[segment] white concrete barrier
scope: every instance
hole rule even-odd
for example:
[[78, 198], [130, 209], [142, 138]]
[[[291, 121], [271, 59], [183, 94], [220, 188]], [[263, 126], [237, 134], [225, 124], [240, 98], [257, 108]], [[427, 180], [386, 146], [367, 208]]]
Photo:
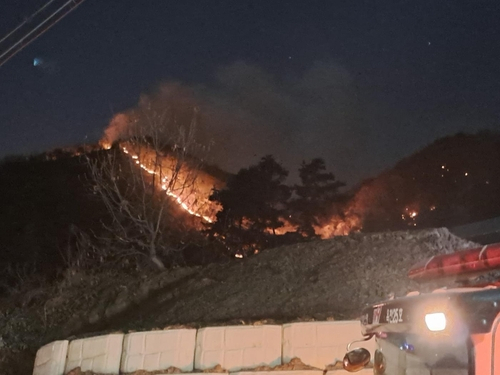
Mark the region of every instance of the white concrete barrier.
[[[360, 326], [359, 321], [329, 321], [327, 322], [304, 322], [287, 324], [283, 325], [283, 363], [288, 363], [292, 358], [297, 357], [305, 364], [321, 369], [342, 360], [346, 352], [346, 347], [349, 342], [361, 339]], [[370, 340], [359, 345], [369, 349], [373, 356], [375, 348], [375, 340]]]
[[73, 369], [80, 367], [82, 371], [92, 371], [97, 373], [110, 374], [119, 374], [123, 340], [124, 334], [112, 334], [101, 336], [75, 340], [70, 342], [66, 361], [65, 374]]
[[198, 370], [205, 370], [220, 365], [228, 371], [237, 371], [243, 369], [266, 365], [273, 367], [281, 363], [281, 348], [282, 326], [264, 325], [262, 326], [242, 326], [212, 327], [199, 329], [197, 334], [195, 356], [195, 368]]
[[194, 367], [194, 356], [196, 336], [197, 329], [177, 329], [173, 330], [142, 332], [138, 332], [125, 335], [123, 344], [123, 348], [120, 371], [124, 373], [131, 373], [138, 370], [156, 371], [166, 369], [170, 367], [175, 367], [180, 369], [184, 372], [191, 372]]
[[231, 375], [323, 375], [323, 371], [319, 370], [287, 370], [281, 371], [277, 370], [279, 371], [248, 371], [232, 372]]
[[360, 375], [373, 375], [373, 368], [365, 368], [363, 369], [358, 371], [354, 373], [346, 371], [342, 369], [338, 370], [335, 370], [327, 371], [325, 375], [347, 375], [351, 374]]
[[[247, 371], [233, 372], [229, 375], [322, 375], [325, 373], [321, 370], [285, 370], [283, 371]], [[351, 373], [341, 369], [335, 370], [327, 371], [325, 375], [347, 375], [352, 373]], [[370, 368], [360, 370], [355, 373], [357, 375], [373, 375], [373, 370], [374, 369]]]
[[[229, 375], [322, 375], [325, 373], [321, 370], [285, 370], [283, 371], [247, 371], [233, 372]], [[325, 375], [343, 375], [354, 374], [344, 370], [340, 369], [336, 370], [327, 371]], [[360, 370], [355, 373], [357, 375], [373, 375], [373, 370], [374, 369], [370, 368]]]
[[68, 340], [61, 341], [57, 341], [47, 344], [39, 349], [37, 352], [34, 365], [33, 375], [63, 375], [65, 367], [66, 358], [68, 350]]
[[[130, 373], [138, 370], [159, 371], [172, 367], [178, 368], [185, 372], [193, 372], [194, 369], [206, 371], [219, 365], [229, 372], [239, 372], [234, 375], [273, 375], [277, 372], [282, 375], [316, 375], [317, 370], [294, 370], [292, 374], [288, 371], [256, 372], [246, 373], [251, 369], [261, 366], [272, 367], [290, 362], [296, 356], [305, 364], [323, 370], [328, 366], [342, 360], [348, 343], [361, 338], [359, 321], [337, 321], [333, 322], [308, 322], [281, 325], [208, 327], [200, 329], [185, 329], [131, 333], [125, 336], [121, 334], [114, 334], [71, 341], [57, 341], [46, 345], [38, 350], [32, 375], [63, 375], [78, 367], [83, 371], [92, 371], [105, 374]], [[375, 340], [359, 343], [373, 353], [375, 349]], [[327, 375], [347, 374], [344, 370], [328, 371]], [[371, 369], [359, 371], [360, 375], [371, 373]]]

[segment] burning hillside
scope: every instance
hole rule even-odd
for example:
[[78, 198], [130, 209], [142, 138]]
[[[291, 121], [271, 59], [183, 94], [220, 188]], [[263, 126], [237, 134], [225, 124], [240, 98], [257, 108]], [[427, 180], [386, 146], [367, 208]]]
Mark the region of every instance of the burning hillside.
[[[208, 223], [214, 223], [217, 219], [217, 214], [222, 208], [218, 202], [209, 198], [214, 190], [220, 190], [226, 187], [227, 182], [205, 171], [202, 157], [188, 155], [200, 138], [194, 133], [180, 137], [175, 140], [170, 139], [160, 147], [155, 142], [168, 131], [179, 131], [178, 127], [171, 124], [181, 117], [186, 124], [189, 112], [195, 115], [195, 119], [189, 122], [193, 127], [193, 121], [199, 121], [201, 116], [196, 108], [190, 107], [191, 103], [183, 103], [180, 107], [181, 116], [176, 116], [170, 113], [164, 114], [145, 115], [143, 109], [136, 109], [123, 113], [117, 114], [111, 121], [100, 143], [104, 149], [109, 149], [114, 143], [143, 174], [154, 177], [154, 182], [164, 193], [170, 197], [186, 212], [203, 220]], [[315, 235], [322, 238], [328, 238], [338, 235], [346, 235], [360, 228], [358, 215], [351, 215], [348, 209], [344, 212], [324, 217], [313, 226]], [[266, 228], [268, 234], [280, 235], [297, 232], [298, 226], [289, 218], [293, 215], [282, 214], [279, 220], [283, 223], [277, 228]], [[242, 225], [248, 229], [249, 218], [243, 218]], [[180, 160], [178, 156], [180, 148], [182, 156], [186, 160]], [[158, 125], [163, 127], [166, 122], [165, 129], [158, 129]], [[178, 145], [179, 138], [185, 145]], [[148, 106], [146, 111], [151, 112], [152, 108]], [[154, 119], [158, 119], [159, 123], [154, 123]], [[185, 128], [184, 132], [191, 132]], [[186, 136], [193, 138], [187, 140]]]
[[[482, 191], [496, 191], [498, 184], [492, 169], [498, 168], [497, 161], [482, 166], [471, 159], [464, 158], [463, 142], [477, 151], [479, 163], [482, 157], [496, 161], [493, 155], [498, 148], [487, 144], [498, 142], [495, 137], [481, 140], [481, 136], [451, 137], [432, 146], [401, 162], [394, 168], [371, 180], [364, 181], [357, 189], [350, 191], [349, 198], [325, 200], [318, 198], [317, 194], [327, 196], [325, 180], [318, 179], [317, 186], [310, 186], [313, 195], [305, 199], [298, 213], [288, 207], [291, 201], [296, 200], [297, 187], [290, 187], [291, 193], [289, 200], [270, 204], [282, 208], [278, 220], [280, 224], [267, 219], [257, 224], [245, 214], [235, 223], [225, 223], [247, 230], [258, 225], [259, 231], [274, 235], [285, 235], [289, 233], [299, 233], [306, 237], [316, 236], [325, 239], [362, 230], [377, 231], [389, 229], [422, 228], [467, 222], [466, 211], [475, 217], [483, 218], [492, 215], [485, 212], [481, 214], [471, 212], [476, 210], [491, 211], [492, 206], [473, 203], [463, 198], [476, 188]], [[143, 174], [154, 176], [155, 184], [186, 212], [211, 224], [218, 220], [228, 221], [227, 211], [218, 216], [222, 209], [221, 202], [211, 198], [212, 192], [227, 189], [227, 180], [216, 177], [203, 169], [206, 154], [200, 157], [200, 149], [207, 151], [213, 144], [202, 125], [206, 118], [190, 95], [181, 95], [177, 97], [171, 95], [167, 99], [171, 101], [171, 106], [166, 109], [162, 102], [143, 97], [138, 107], [116, 115], [106, 130], [102, 144], [109, 148], [113, 142], [117, 144], [123, 154], [133, 159], [136, 167], [142, 169]], [[155, 139], [180, 130], [184, 132], [161, 150], [151, 141], [137, 142], [137, 134], [146, 139]], [[177, 159], [181, 148], [183, 157], [189, 155], [189, 162]], [[308, 225], [312, 230], [303, 230], [305, 217], [309, 221]], [[310, 203], [315, 200], [326, 207], [320, 208]], [[191, 133], [190, 124], [196, 123], [196, 133]], [[168, 124], [162, 130], [157, 127], [157, 123]], [[254, 190], [262, 190], [262, 194], [269, 194], [255, 185]], [[456, 212], [455, 218], [450, 212]], [[236, 207], [231, 207], [233, 214]]]
[[[96, 191], [89, 192], [87, 168], [85, 154], [94, 160], [100, 155], [110, 154], [113, 150], [130, 163], [129, 168], [116, 170], [121, 182], [127, 182], [131, 185], [155, 182], [155, 191], [166, 198], [180, 212], [202, 215], [213, 221], [220, 209], [209, 197], [212, 187], [222, 189], [233, 176], [202, 167], [193, 160], [190, 165], [195, 171], [201, 170], [193, 190], [181, 189], [182, 184], [168, 188], [180, 198], [168, 196], [160, 175], [168, 178], [174, 162], [154, 163], [152, 147], [135, 149], [130, 140], [119, 143], [109, 152], [97, 151], [96, 147], [90, 146], [59, 149], [29, 158], [22, 157], [5, 160], [0, 166], [2, 178], [0, 182], [4, 228], [0, 233], [4, 249], [0, 262], [0, 267], [28, 267], [34, 260], [45, 273], [52, 273], [67, 262], [57, 249], [64, 249], [69, 253], [78, 249], [76, 233], [96, 234], [100, 239], [105, 236], [102, 222], [107, 226], [113, 221]], [[436, 226], [452, 226], [500, 216], [500, 173], [499, 138], [494, 135], [460, 135], [440, 140], [372, 180], [366, 181], [343, 203], [341, 213], [328, 216], [313, 228], [323, 239], [360, 230], [367, 232], [397, 229], [419, 229]], [[295, 232], [298, 228], [288, 220], [284, 227], [275, 230], [267, 229], [266, 235], [277, 237]], [[194, 220], [182, 224], [189, 229], [206, 229], [208, 222], [193, 215]], [[199, 254], [212, 254], [209, 246], [202, 242]], [[111, 244], [128, 249], [130, 244], [114, 239]], [[142, 228], [134, 232], [127, 226], [127, 236], [139, 237]], [[151, 174], [155, 166], [164, 165], [164, 171]], [[125, 203], [118, 207], [118, 219], [122, 218]], [[189, 215], [176, 215], [173, 220], [181, 221]], [[298, 236], [289, 236], [289, 242], [303, 240]], [[130, 168], [140, 175], [127, 173]], [[193, 232], [184, 235], [191, 240]], [[148, 211], [141, 210], [135, 217]], [[107, 248], [105, 244], [95, 248]], [[2, 274], [8, 278], [7, 270]], [[186, 194], [194, 190], [194, 195]], [[290, 215], [282, 215], [289, 220]], [[125, 154], [123, 147], [130, 153]]]
[[179, 206], [189, 214], [200, 218], [209, 223], [212, 223], [219, 208], [216, 203], [210, 201], [209, 199], [212, 189], [220, 189], [224, 187], [225, 183], [197, 166], [192, 166], [187, 163], [179, 163], [175, 156], [167, 154], [159, 157], [155, 151], [149, 147], [139, 146], [129, 141], [120, 142], [119, 146], [123, 153], [127, 155], [134, 160], [136, 165], [149, 175], [154, 175], [158, 177], [157, 182], [161, 188], [168, 196], [172, 197]]
[[[228, 139], [234, 136], [230, 126], [221, 128], [220, 123], [227, 124], [241, 120], [208, 103], [191, 90], [179, 85], [172, 84], [161, 86], [158, 90], [150, 95], [142, 95], [137, 106], [114, 116], [105, 130], [101, 143], [106, 149], [116, 143], [124, 154], [134, 158], [134, 162], [138, 168], [142, 168], [144, 174], [157, 177], [153, 181], [186, 212], [199, 217], [208, 223], [213, 223], [221, 209], [220, 203], [209, 199], [213, 189], [218, 190], [226, 188], [226, 181], [206, 173], [199, 167], [207, 162], [207, 157], [225, 165], [230, 159], [233, 166], [237, 160], [244, 159], [242, 154], [226, 155]], [[317, 212], [306, 215], [313, 230], [307, 232], [306, 237], [317, 236], [323, 238], [329, 238], [336, 235], [346, 235], [361, 228], [361, 218], [344, 204], [340, 204], [332, 201], [324, 201], [325, 209], [315, 209]], [[288, 210], [285, 202], [274, 203], [282, 212], [278, 218], [272, 220], [266, 225], [259, 223], [259, 230], [274, 235], [283, 235], [300, 231], [302, 214]], [[185, 147], [184, 142], [189, 142], [185, 151], [195, 163], [187, 163], [177, 160], [178, 150]], [[168, 145], [164, 144], [159, 148], [151, 140], [173, 137], [177, 139], [169, 139]], [[249, 228], [247, 224], [253, 222], [244, 214], [237, 226]], [[175, 171], [175, 182], [172, 178], [172, 173], [182, 163], [184, 170], [180, 174]], [[138, 151], [138, 139], [143, 139], [140, 146]], [[281, 224], [270, 224], [277, 219]], [[170, 146], [173, 152], [164, 152]], [[196, 173], [196, 179], [187, 182]], [[240, 144], [241, 153], [246, 148]], [[256, 186], [254, 191], [263, 190]], [[228, 221], [225, 215], [221, 220]], [[164, 186], [171, 183], [175, 186]], [[307, 209], [302, 206], [301, 211]]]

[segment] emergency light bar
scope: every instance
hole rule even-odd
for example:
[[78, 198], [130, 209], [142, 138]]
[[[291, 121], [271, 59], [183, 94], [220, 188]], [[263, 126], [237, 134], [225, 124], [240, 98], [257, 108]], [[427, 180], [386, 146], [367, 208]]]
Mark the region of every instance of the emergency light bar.
[[496, 270], [500, 270], [500, 243], [496, 243], [477, 248], [464, 250], [449, 254], [437, 255], [415, 265], [409, 270], [408, 275], [409, 278], [416, 281], [428, 281], [447, 277], [474, 274], [484, 274]]

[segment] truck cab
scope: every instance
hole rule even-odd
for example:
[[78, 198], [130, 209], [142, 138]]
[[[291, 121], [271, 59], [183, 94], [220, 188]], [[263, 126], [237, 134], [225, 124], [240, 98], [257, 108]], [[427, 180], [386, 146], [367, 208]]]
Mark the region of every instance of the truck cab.
[[426, 293], [412, 292], [403, 297], [389, 299], [365, 308], [360, 316], [361, 330], [366, 340], [376, 340], [376, 348], [372, 359], [369, 351], [361, 347], [350, 350], [354, 343], [350, 344], [343, 363], [345, 370], [352, 372], [360, 370], [372, 361], [374, 374], [401, 375], [443, 375], [447, 374], [468, 375], [500, 375], [500, 284], [495, 281], [480, 284], [471, 281], [480, 280], [485, 274], [490, 274], [500, 267], [500, 243], [479, 248], [434, 257], [416, 265], [409, 271], [409, 278], [422, 282], [454, 279], [455, 283], [461, 281], [464, 285], [452, 288], [442, 287]]

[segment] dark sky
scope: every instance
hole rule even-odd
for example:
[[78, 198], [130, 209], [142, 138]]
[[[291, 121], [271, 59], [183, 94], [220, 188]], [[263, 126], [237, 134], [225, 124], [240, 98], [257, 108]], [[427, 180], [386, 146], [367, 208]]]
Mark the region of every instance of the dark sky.
[[[254, 162], [265, 153], [274, 153], [289, 169], [296, 169], [301, 160], [319, 156], [325, 158], [328, 167], [342, 179], [351, 183], [378, 172], [441, 136], [484, 129], [500, 129], [500, 1], [463, 0], [361, 1], [294, 1], [86, 0], [80, 7], [28, 47], [0, 68], [0, 156], [38, 151], [54, 147], [98, 139], [114, 114], [136, 104], [141, 93], [152, 92], [162, 84], [169, 88], [174, 81], [189, 89], [214, 112], [228, 114], [213, 124], [215, 134], [226, 133], [227, 137], [216, 136], [217, 147], [226, 151], [216, 161], [233, 171]], [[0, 4], [0, 33], [1, 37], [47, 1], [43, 0], [2, 0]], [[42, 59], [42, 64], [33, 67], [34, 58]]]

